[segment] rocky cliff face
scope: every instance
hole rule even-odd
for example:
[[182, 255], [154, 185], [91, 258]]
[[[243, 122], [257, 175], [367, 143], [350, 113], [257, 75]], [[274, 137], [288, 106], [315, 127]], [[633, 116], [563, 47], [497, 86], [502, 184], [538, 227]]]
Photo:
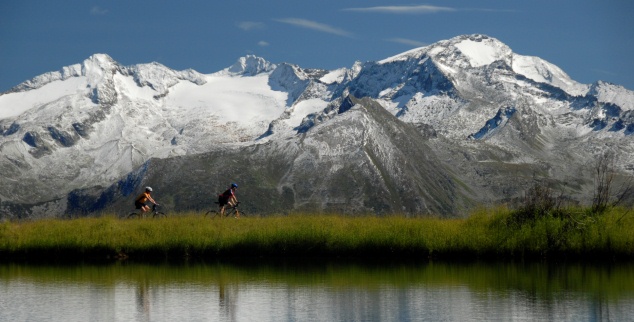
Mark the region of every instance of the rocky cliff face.
[[56, 216], [128, 209], [129, 199], [145, 185], [152, 185], [169, 210], [200, 209], [232, 180], [241, 182], [241, 195], [253, 210], [265, 213], [292, 210], [315, 211], [437, 213], [457, 216], [473, 205], [504, 202], [518, 196], [536, 180], [547, 182], [582, 203], [591, 197], [593, 161], [607, 151], [615, 155], [615, 169], [623, 176], [631, 176], [634, 169], [634, 91], [600, 81], [589, 85], [576, 83], [557, 67], [538, 58], [518, 55], [496, 39], [481, 35], [460, 36], [376, 62], [355, 63], [353, 67], [334, 70], [305, 69], [288, 63], [274, 64], [255, 56], [242, 57], [236, 64], [218, 73], [203, 75], [192, 70], [175, 71], [156, 63], [123, 67], [106, 55], [96, 55], [79, 64], [37, 77], [0, 96], [0, 216]]

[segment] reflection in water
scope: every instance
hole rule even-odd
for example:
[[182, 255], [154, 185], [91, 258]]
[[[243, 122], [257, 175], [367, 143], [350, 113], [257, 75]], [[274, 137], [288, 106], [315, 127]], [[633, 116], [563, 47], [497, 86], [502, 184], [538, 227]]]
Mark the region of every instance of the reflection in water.
[[136, 295], [136, 299], [139, 321], [150, 321], [150, 300], [148, 292], [148, 284], [149, 284], [147, 280], [142, 280], [144, 281], [139, 282], [137, 289]]
[[220, 276], [217, 283], [218, 293], [218, 302], [219, 312], [221, 317], [223, 321], [237, 321], [236, 314], [235, 304], [237, 299], [237, 288], [232, 288], [231, 285], [227, 285], [226, 277]]
[[265, 264], [225, 263], [204, 264], [152, 265], [118, 263], [113, 265], [33, 266], [14, 264], [0, 264], [0, 321], [291, 321], [490, 321], [529, 320], [552, 321], [622, 321], [634, 316], [634, 265], [624, 264], [610, 266], [489, 263], [458, 264], [454, 263], [382, 264], [300, 263], [281, 262]]

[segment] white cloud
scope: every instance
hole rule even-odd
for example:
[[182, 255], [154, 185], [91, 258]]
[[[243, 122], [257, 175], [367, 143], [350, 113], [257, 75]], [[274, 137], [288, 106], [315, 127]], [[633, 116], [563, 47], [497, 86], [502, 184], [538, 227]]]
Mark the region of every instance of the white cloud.
[[258, 22], [247, 21], [243, 21], [243, 22], [236, 23], [239, 28], [244, 30], [247, 31], [255, 29], [262, 29], [265, 27], [264, 23]]
[[402, 38], [391, 38], [385, 40], [387, 41], [404, 44], [409, 45], [416, 47], [421, 47], [429, 45], [426, 43], [415, 40], [408, 39]]
[[264, 47], [269, 46], [269, 43], [265, 41], [259, 41], [258, 44], [259, 46]]
[[477, 8], [466, 8], [461, 10], [468, 11], [473, 11], [486, 12], [505, 13], [515, 13], [519, 12], [518, 10], [504, 9], [495, 9]]
[[342, 11], [367, 12], [376, 13], [401, 14], [431, 14], [443, 12], [473, 11], [488, 12], [517, 12], [516, 10], [498, 9], [476, 8], [456, 8], [426, 5], [416, 5], [414, 6], [382, 6], [359, 8], [350, 8], [342, 9]]
[[612, 76], [618, 76], [618, 74], [611, 71], [604, 70], [600, 69], [591, 69], [593, 72], [605, 75]]
[[345, 11], [368, 12], [384, 13], [407, 14], [423, 14], [443, 12], [448, 12], [457, 11], [456, 9], [448, 7], [444, 7], [427, 5], [418, 5], [416, 6], [381, 6], [362, 8], [352, 8], [342, 9]]
[[286, 18], [284, 19], [273, 19], [276, 21], [283, 23], [290, 24], [296, 26], [314, 30], [333, 34], [348, 37], [352, 37], [352, 33], [341, 29], [324, 24], [312, 21], [299, 18]]
[[90, 11], [90, 14], [93, 15], [104, 15], [110, 12], [109, 11], [109, 10], [101, 8], [102, 7], [97, 6], [93, 6]]

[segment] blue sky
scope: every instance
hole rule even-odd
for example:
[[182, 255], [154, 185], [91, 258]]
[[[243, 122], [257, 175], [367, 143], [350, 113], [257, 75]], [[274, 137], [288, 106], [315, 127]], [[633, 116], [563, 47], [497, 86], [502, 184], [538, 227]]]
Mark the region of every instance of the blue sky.
[[274, 63], [288, 62], [307, 68], [333, 69], [352, 66], [355, 61], [377, 61], [417, 47], [464, 34], [486, 34], [505, 43], [518, 54], [540, 57], [560, 67], [574, 79], [585, 84], [603, 80], [634, 89], [634, 2], [629, 0], [561, 0], [439, 1], [313, 0], [158, 1], [86, 0], [46, 1], [21, 0], [17, 1], [0, 1], [0, 93], [43, 73], [81, 62], [95, 53], [106, 53], [125, 66], [156, 61], [176, 70], [191, 68], [202, 73], [213, 73], [231, 65], [239, 58], [248, 54], [255, 54]]

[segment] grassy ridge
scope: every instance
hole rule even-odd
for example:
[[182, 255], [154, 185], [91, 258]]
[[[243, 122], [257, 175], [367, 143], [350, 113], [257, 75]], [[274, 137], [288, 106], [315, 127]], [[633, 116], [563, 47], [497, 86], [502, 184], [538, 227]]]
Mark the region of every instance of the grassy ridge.
[[408, 218], [401, 216], [379, 217], [346, 217], [334, 215], [299, 215], [217, 220], [212, 221], [196, 214], [183, 214], [163, 219], [121, 220], [111, 217], [0, 223], [0, 254], [4, 257], [48, 257], [63, 258], [84, 257], [181, 258], [188, 257], [211, 258], [227, 256], [348, 256], [371, 257], [392, 256], [412, 259], [477, 257], [510, 258], [546, 257], [597, 258], [615, 258], [634, 259], [634, 219], [628, 209], [614, 208], [596, 216], [583, 209], [567, 212], [565, 216], [542, 216], [529, 220], [518, 220], [516, 213], [505, 208], [478, 210], [466, 219]]

